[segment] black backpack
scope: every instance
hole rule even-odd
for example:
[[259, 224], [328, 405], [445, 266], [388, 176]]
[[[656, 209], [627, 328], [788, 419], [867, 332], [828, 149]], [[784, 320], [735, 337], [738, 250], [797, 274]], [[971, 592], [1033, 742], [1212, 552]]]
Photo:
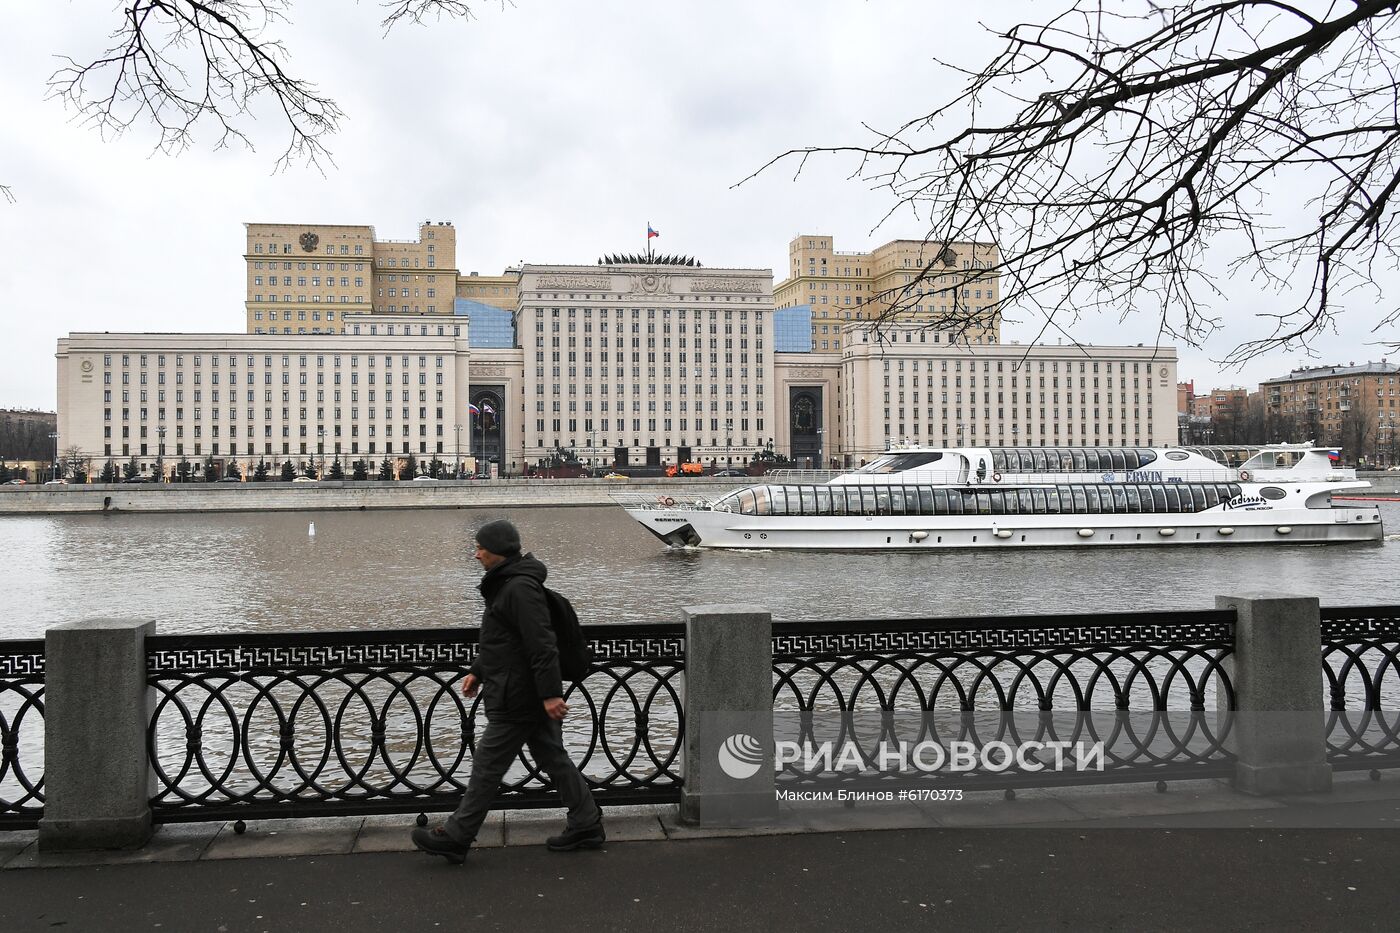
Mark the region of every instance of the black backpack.
[[582, 630], [577, 614], [569, 600], [553, 589], [542, 587], [549, 610], [550, 620], [556, 639], [561, 676], [563, 680], [575, 682], [583, 680], [587, 675], [593, 662], [593, 653]]

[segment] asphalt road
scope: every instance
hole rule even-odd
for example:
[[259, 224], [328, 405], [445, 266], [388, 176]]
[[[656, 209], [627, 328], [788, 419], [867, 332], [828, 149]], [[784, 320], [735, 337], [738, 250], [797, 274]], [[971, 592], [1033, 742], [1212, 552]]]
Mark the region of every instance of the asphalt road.
[[338, 933], [365, 931], [589, 930], [828, 931], [927, 928], [1140, 930], [1388, 930], [1397, 927], [1395, 877], [1400, 860], [1400, 833], [1393, 829], [935, 829], [611, 844], [603, 851], [554, 854], [539, 848], [486, 849], [473, 854], [463, 868], [416, 853], [127, 865], [98, 868], [17, 870], [0, 873], [0, 931], [296, 931]]

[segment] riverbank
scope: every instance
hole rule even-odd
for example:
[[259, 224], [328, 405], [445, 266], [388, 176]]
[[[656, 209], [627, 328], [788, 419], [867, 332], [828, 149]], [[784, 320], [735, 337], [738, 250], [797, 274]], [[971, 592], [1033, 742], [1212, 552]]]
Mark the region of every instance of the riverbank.
[[[0, 486], [0, 516], [48, 514], [312, 511], [563, 507], [612, 505], [617, 494], [656, 498], [713, 497], [758, 481], [752, 477], [679, 479], [529, 479], [366, 482], [349, 481], [182, 484], [96, 484], [65, 486]], [[1379, 472], [1361, 475], [1373, 485], [1352, 497], [1384, 500], [1400, 496], [1400, 473]]]
[[615, 494], [661, 498], [712, 497], [754, 482], [750, 477], [733, 478], [641, 479], [622, 481], [599, 479], [532, 479], [359, 482], [354, 481], [155, 484], [98, 484], [63, 486], [0, 486], [0, 515], [205, 512], [390, 510], [421, 509], [512, 508], [613, 505]]

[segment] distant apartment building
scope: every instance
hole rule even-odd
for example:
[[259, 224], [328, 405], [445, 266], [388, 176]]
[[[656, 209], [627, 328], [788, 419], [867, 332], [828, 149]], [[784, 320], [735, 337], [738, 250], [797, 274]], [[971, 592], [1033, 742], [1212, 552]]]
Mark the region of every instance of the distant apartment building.
[[960, 313], [979, 323], [962, 332], [966, 342], [975, 345], [999, 342], [1000, 321], [987, 309], [996, 298], [999, 282], [985, 271], [999, 264], [999, 253], [995, 245], [982, 243], [937, 243], [918, 240], [894, 240], [868, 252], [836, 251], [830, 234], [799, 235], [790, 242], [788, 276], [774, 288], [775, 308], [810, 307], [813, 351], [841, 351], [842, 329], [849, 323], [881, 318], [896, 299], [904, 310], [900, 319], [925, 322], [947, 342], [953, 333], [938, 327], [938, 321]]
[[1265, 417], [1275, 425], [1274, 431], [1290, 434], [1297, 440], [1313, 440], [1317, 443], [1342, 447], [1351, 463], [1364, 459], [1388, 464], [1396, 462], [1400, 423], [1400, 367], [1383, 360], [1379, 362], [1301, 368], [1261, 384]]

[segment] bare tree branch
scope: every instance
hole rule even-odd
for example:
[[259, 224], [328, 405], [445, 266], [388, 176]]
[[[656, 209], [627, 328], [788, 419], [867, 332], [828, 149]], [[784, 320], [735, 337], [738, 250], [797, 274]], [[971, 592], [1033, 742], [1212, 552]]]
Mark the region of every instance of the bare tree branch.
[[[1062, 327], [1091, 311], [1158, 316], [1160, 335], [1196, 345], [1226, 324], [1211, 305], [1221, 292], [1210, 270], [1246, 277], [1294, 302], [1267, 313], [1273, 333], [1237, 344], [1224, 361], [1234, 365], [1273, 348], [1307, 346], [1310, 339], [1333, 328], [1344, 298], [1360, 290], [1375, 303], [1382, 299], [1375, 277], [1398, 264], [1396, 192], [1400, 185], [1400, 35], [1399, 0], [1363, 0], [1331, 5], [1262, 0], [1152, 0], [1137, 7], [1077, 0], [1067, 11], [1042, 24], [1019, 24], [1002, 34], [1003, 49], [979, 70], [958, 69], [966, 83], [956, 98], [862, 146], [812, 147], [784, 152], [754, 173], [794, 158], [800, 171], [814, 153], [857, 156], [856, 175], [894, 196], [888, 216], [911, 209], [927, 226], [928, 255], [921, 276], [884, 296], [880, 325], [935, 296], [950, 307], [933, 325], [960, 334], [1014, 309], [1045, 317], [1046, 327]], [[939, 281], [938, 249], [952, 242], [996, 243], [1002, 258], [992, 268], [970, 270], [973, 278], [998, 287], [990, 309], [970, 309], [959, 300], [963, 279]], [[1400, 306], [1386, 306], [1383, 324], [1400, 321]]]
[[[207, 139], [215, 150], [236, 143], [254, 149], [252, 127], [262, 106], [277, 111], [288, 138], [274, 164], [274, 172], [298, 162], [319, 168], [335, 163], [326, 142], [339, 128], [344, 112], [316, 83], [291, 73], [287, 48], [274, 32], [286, 22], [295, 0], [122, 0], [120, 24], [110, 33], [111, 46], [94, 58], [59, 57], [64, 64], [48, 79], [49, 94], [74, 110], [79, 121], [96, 129], [107, 140], [139, 126], [152, 125], [157, 131], [156, 150], [174, 156]], [[401, 21], [421, 24], [429, 19], [474, 18], [473, 4], [464, 0], [382, 0], [385, 33]], [[0, 196], [14, 202], [9, 188], [0, 184]]]

